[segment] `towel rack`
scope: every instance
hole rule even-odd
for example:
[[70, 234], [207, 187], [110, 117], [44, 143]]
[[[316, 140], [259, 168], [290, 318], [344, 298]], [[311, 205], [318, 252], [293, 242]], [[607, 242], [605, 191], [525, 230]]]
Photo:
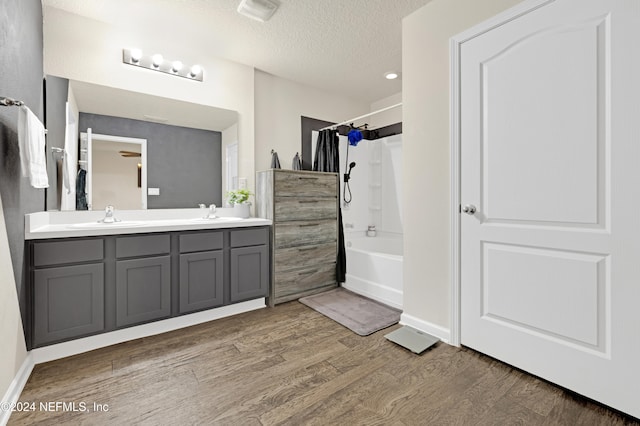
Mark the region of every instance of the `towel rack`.
[[[5, 106], [23, 106], [25, 102], [6, 97], [0, 97], [0, 105]], [[45, 135], [49, 132], [46, 128], [44, 131]], [[57, 152], [59, 151], [55, 151], [53, 152]]]
[[6, 97], [0, 97], [0, 105], [7, 106], [20, 106], [24, 105], [24, 102], [22, 101]]

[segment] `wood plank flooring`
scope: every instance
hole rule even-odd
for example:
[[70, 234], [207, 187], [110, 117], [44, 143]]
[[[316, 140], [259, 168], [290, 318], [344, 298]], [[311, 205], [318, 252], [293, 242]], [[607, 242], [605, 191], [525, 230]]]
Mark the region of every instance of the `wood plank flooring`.
[[[9, 425], [55, 424], [104, 425], [185, 425], [189, 424], [236, 425], [557, 425], [628, 425], [640, 423], [471, 350], [441, 344], [419, 356], [383, 339], [390, 328], [362, 338], [297, 301], [160, 335], [129, 342], [36, 366], [21, 396], [21, 402], [35, 402], [35, 411], [13, 413]], [[50, 405], [56, 403], [73, 403], [81, 411], [86, 404], [87, 412], [71, 411], [72, 406]], [[108, 406], [108, 411], [94, 411], [94, 403]], [[51, 411], [42, 410], [40, 403], [49, 404]]]

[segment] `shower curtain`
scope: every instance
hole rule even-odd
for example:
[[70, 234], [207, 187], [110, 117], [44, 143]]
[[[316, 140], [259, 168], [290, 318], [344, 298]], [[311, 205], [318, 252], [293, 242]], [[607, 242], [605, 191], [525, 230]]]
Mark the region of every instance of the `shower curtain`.
[[[339, 138], [336, 130], [329, 129], [320, 131], [318, 137], [313, 167], [313, 171], [340, 173], [339, 162]], [[344, 283], [346, 276], [346, 258], [344, 234], [341, 207], [338, 210], [338, 250], [336, 268], [336, 279], [338, 283]]]

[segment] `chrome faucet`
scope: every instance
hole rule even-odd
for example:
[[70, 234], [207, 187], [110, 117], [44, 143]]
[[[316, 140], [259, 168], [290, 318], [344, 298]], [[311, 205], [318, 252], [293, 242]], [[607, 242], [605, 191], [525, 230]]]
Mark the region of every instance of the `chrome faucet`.
[[111, 205], [107, 205], [105, 209], [105, 217], [101, 220], [99, 220], [99, 222], [106, 223], [110, 223], [121, 222], [113, 216], [115, 208]]
[[[205, 216], [203, 216], [203, 219], [215, 219], [217, 218], [216, 213], [216, 206], [215, 204], [211, 204], [209, 207], [209, 209]], [[207, 207], [203, 204], [200, 204], [201, 209]]]

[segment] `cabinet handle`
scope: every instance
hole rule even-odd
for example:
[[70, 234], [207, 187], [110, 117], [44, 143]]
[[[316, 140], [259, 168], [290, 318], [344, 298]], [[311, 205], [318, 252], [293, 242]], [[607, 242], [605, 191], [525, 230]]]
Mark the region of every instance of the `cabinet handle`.
[[317, 203], [320, 201], [318, 200], [298, 200], [299, 205], [300, 204], [313, 203]]
[[298, 250], [299, 252], [310, 251], [317, 249], [317, 247], [302, 247], [304, 248], [299, 248]]
[[298, 177], [298, 179], [303, 180], [318, 180], [318, 177]]
[[307, 271], [303, 271], [298, 273], [299, 277], [301, 275], [308, 275], [313, 274], [319, 271], [317, 270], [319, 269], [313, 269], [315, 270]]
[[299, 227], [309, 227], [318, 226], [321, 224], [319, 223], [311, 223], [309, 224], [300, 224]]

